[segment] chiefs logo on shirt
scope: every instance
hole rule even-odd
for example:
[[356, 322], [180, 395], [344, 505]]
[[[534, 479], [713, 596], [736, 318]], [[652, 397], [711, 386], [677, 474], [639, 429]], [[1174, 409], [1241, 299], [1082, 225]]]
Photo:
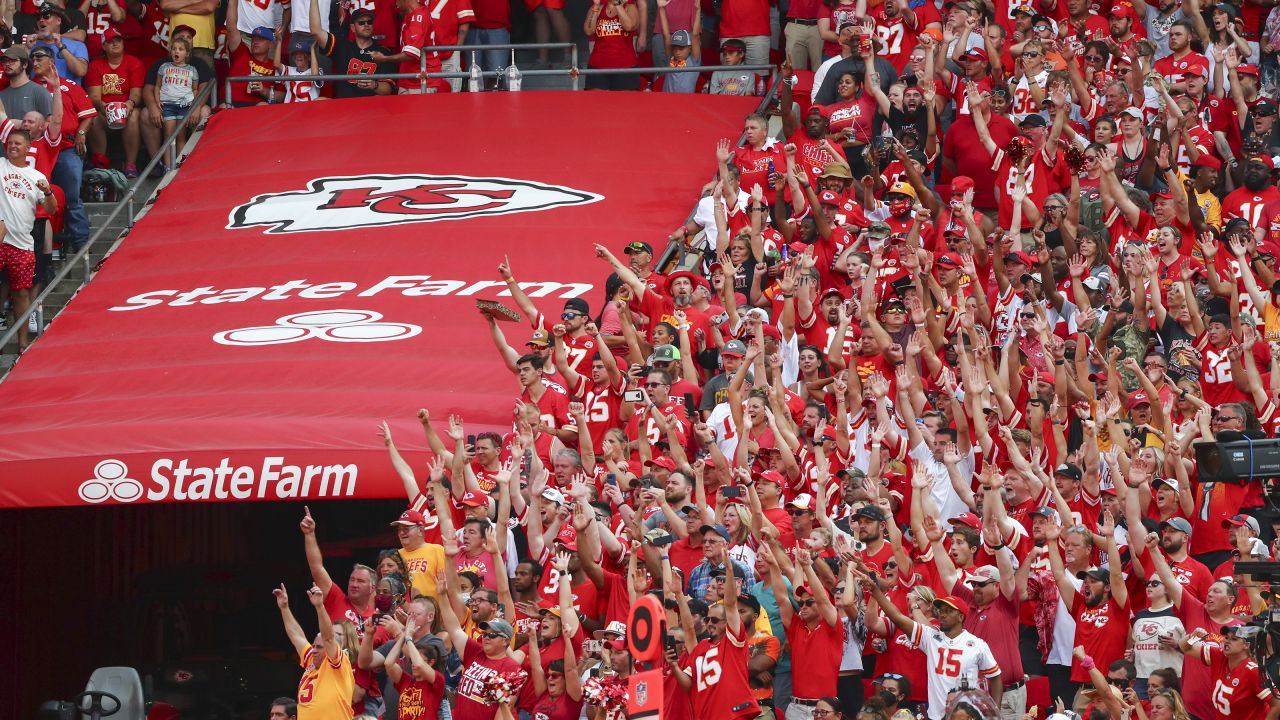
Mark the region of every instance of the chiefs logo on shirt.
[[1102, 628], [1109, 622], [1106, 605], [1100, 607], [1087, 609], [1082, 613], [1078, 620], [1078, 623], [1085, 624], [1090, 624], [1098, 628]]
[[532, 181], [461, 176], [406, 175], [367, 175], [320, 178], [310, 181], [306, 189], [259, 195], [233, 210], [227, 227], [240, 229], [268, 225], [267, 233], [272, 234], [464, 219], [474, 217], [546, 210], [562, 206], [588, 204], [602, 200], [603, 196], [594, 193]]

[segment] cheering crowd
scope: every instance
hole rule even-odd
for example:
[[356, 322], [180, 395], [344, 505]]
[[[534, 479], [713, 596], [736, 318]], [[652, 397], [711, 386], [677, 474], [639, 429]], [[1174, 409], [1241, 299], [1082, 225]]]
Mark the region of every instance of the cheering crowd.
[[[1038, 718], [1053, 713], [1105, 720], [1275, 720], [1280, 714], [1266, 663], [1274, 648], [1268, 610], [1280, 601], [1280, 588], [1236, 565], [1273, 559], [1279, 519], [1263, 481], [1206, 476], [1199, 445], [1275, 437], [1280, 426], [1280, 209], [1278, 108], [1265, 92], [1280, 16], [1262, 4], [1129, 3], [1098, 9], [1081, 0], [1023, 5], [947, 1], [838, 4], [820, 19], [788, 22], [775, 138], [767, 117], [748, 115], [739, 147], [722, 140], [705, 159], [715, 170], [691, 219], [666, 238], [685, 250], [659, 271], [650, 238], [596, 244], [604, 295], [540, 307], [521, 290], [515, 266], [497, 265], [517, 308], [484, 303], [480, 314], [511, 377], [514, 411], [503, 431], [468, 434], [464, 418], [418, 413], [432, 461], [410, 467], [384, 425], [380, 431], [410, 504], [390, 525], [400, 546], [351, 571], [344, 587], [328, 575], [309, 511], [301, 523], [320, 633], [310, 640], [291, 613], [287, 588], [275, 593], [304, 674], [296, 696], [300, 716], [564, 720], [626, 717], [631, 673], [660, 669], [664, 718], [815, 720]], [[651, 668], [632, 659], [625, 634], [632, 604], [646, 593], [660, 597], [668, 615], [664, 658]], [[805, 48], [812, 36], [832, 42], [836, 50]]]

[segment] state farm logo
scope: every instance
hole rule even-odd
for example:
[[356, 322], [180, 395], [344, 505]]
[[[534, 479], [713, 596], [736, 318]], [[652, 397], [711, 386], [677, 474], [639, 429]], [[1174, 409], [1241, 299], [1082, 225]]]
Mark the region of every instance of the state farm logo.
[[227, 227], [233, 230], [267, 225], [266, 234], [276, 234], [310, 231], [324, 231], [459, 219], [545, 210], [561, 206], [589, 204], [602, 200], [603, 196], [566, 187], [513, 179], [425, 175], [367, 175], [359, 176], [318, 178], [309, 182], [306, 190], [263, 194], [232, 210]]
[[93, 470], [93, 478], [84, 481], [78, 488], [78, 496], [87, 503], [96, 504], [112, 499], [124, 503], [132, 502], [142, 496], [144, 488], [141, 482], [128, 477], [128, 469], [126, 464], [116, 459], [105, 459], [98, 463]]
[[334, 342], [382, 342], [407, 339], [418, 335], [423, 330], [420, 326], [408, 323], [382, 322], [382, 314], [373, 311], [340, 309], [336, 310], [303, 312], [278, 318], [273, 325], [240, 328], [214, 333], [213, 340], [219, 344], [246, 347], [292, 343], [314, 338]]

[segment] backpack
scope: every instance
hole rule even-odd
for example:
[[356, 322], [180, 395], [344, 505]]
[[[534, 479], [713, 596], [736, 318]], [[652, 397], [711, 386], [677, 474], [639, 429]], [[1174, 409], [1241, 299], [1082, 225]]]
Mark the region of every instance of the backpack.
[[82, 200], [86, 202], [115, 202], [122, 198], [128, 185], [128, 179], [118, 170], [103, 168], [94, 168], [85, 171], [82, 177], [80, 192]]

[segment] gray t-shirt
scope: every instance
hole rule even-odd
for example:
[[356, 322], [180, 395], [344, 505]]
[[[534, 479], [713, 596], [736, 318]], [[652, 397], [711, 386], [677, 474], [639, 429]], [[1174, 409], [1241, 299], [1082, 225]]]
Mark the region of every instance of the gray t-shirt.
[[174, 104], [186, 107], [194, 102], [195, 90], [200, 83], [199, 70], [192, 64], [178, 65], [172, 62], [164, 62], [157, 70], [157, 90], [159, 102], [163, 104]]
[[52, 112], [52, 94], [42, 86], [34, 82], [29, 81], [17, 87], [12, 86], [0, 91], [0, 100], [3, 104], [5, 112], [9, 117], [20, 119], [27, 113], [33, 110], [37, 110], [47, 118]]

